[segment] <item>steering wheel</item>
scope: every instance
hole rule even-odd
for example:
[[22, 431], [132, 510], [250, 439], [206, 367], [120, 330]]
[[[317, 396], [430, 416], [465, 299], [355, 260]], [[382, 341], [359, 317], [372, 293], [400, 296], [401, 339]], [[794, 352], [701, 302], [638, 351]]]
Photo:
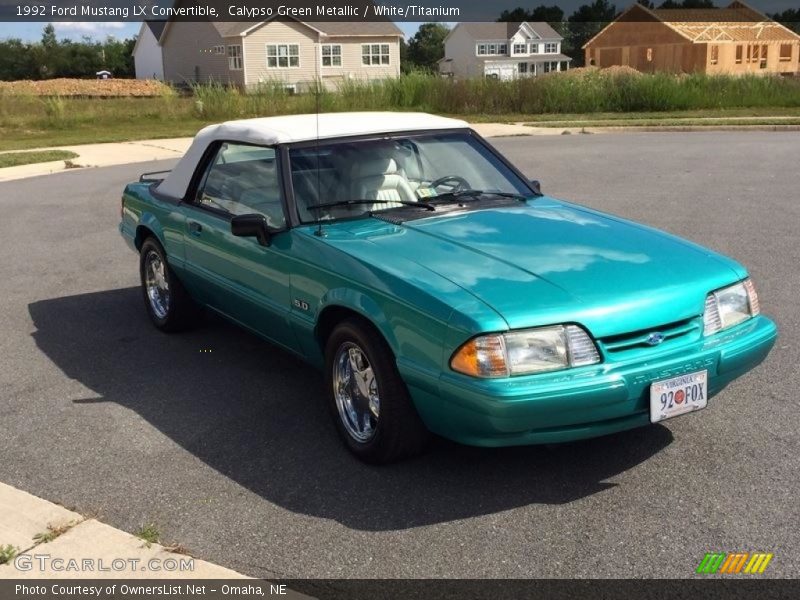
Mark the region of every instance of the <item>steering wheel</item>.
[[470, 189], [471, 187], [468, 181], [462, 177], [457, 175], [446, 175], [448, 176], [441, 177], [429, 183], [423, 184], [423, 187], [435, 189], [441, 186], [445, 185], [451, 188], [449, 192], [454, 192], [456, 191]]

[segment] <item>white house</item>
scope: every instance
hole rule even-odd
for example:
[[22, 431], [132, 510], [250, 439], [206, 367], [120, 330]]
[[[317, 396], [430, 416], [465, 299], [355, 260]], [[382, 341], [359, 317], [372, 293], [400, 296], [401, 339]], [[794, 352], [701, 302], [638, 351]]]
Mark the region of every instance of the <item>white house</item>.
[[507, 80], [519, 77], [529, 77], [553, 71], [568, 70], [571, 58], [561, 53], [563, 38], [549, 24], [541, 22], [530, 23], [484, 22], [460, 23], [445, 37], [445, 57], [439, 61], [439, 72], [445, 76], [461, 78], [486, 77]]
[[164, 71], [162, 49], [159, 42], [166, 25], [166, 21], [143, 21], [133, 51], [136, 79], [164, 79]]

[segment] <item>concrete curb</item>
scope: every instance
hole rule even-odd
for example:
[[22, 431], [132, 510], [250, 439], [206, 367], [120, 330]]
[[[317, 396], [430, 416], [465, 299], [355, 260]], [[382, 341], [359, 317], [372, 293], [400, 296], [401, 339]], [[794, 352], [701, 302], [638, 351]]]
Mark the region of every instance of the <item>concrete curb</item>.
[[[247, 579], [244, 575], [223, 567], [173, 551], [159, 544], [148, 544], [139, 538], [2, 483], [0, 483], [0, 549], [9, 544], [18, 550], [16, 557], [0, 567], [0, 579], [104, 579], [108, 578], [121, 579]], [[49, 532], [55, 537], [49, 542], [34, 537]]]
[[[0, 169], [0, 181], [7, 181], [83, 168], [102, 167], [175, 158], [182, 156], [188, 148], [192, 138], [172, 138], [159, 140], [146, 140], [126, 142], [65, 146], [54, 147], [49, 149], [70, 151], [76, 153], [77, 157], [69, 161], [72, 166], [68, 167], [64, 161], [58, 161], [10, 167]], [[10, 152], [29, 152], [43, 149], [31, 149]]]

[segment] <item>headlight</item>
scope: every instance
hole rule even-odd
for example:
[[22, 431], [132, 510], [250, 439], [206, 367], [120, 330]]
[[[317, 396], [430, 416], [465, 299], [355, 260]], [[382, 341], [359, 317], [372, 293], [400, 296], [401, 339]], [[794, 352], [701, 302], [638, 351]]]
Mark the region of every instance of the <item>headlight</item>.
[[754, 286], [750, 278], [736, 284], [708, 294], [705, 304], [704, 319], [704, 335], [710, 335], [730, 327], [759, 314], [760, 309], [757, 294]]
[[599, 363], [600, 359], [597, 348], [584, 329], [574, 325], [560, 325], [547, 327], [480, 336], [468, 341], [451, 358], [451, 368], [458, 372], [478, 377], [491, 378], [537, 373]]

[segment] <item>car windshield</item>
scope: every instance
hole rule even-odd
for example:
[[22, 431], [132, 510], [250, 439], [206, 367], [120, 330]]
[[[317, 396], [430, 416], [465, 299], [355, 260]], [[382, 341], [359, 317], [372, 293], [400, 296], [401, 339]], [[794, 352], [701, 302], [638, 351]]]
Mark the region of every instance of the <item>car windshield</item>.
[[432, 205], [457, 199], [465, 192], [480, 190], [486, 195], [497, 193], [530, 196], [531, 192], [527, 184], [494, 153], [468, 132], [394, 136], [390, 139], [325, 142], [290, 149], [292, 183], [299, 216], [304, 223], [343, 218], [352, 218], [385, 210], [403, 208], [430, 211]]

